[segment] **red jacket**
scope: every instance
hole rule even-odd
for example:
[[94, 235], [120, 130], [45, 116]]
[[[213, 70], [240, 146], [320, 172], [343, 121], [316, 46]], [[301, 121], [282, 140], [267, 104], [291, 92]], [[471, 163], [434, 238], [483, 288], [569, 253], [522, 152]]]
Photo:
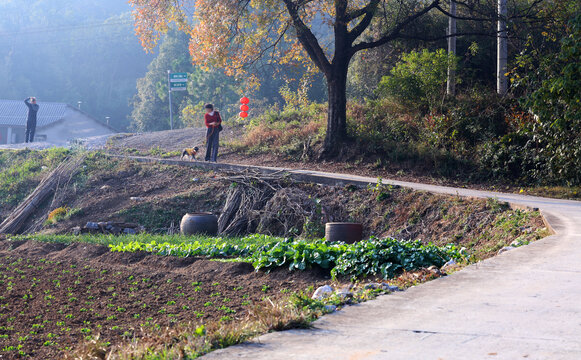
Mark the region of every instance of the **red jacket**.
[[[213, 116], [208, 113], [205, 114], [205, 124], [207, 128], [214, 127], [218, 127], [222, 120], [220, 115], [219, 112], [215, 111], [214, 112]], [[214, 126], [212, 126], [211, 127], [210, 123], [215, 122], [218, 124]]]

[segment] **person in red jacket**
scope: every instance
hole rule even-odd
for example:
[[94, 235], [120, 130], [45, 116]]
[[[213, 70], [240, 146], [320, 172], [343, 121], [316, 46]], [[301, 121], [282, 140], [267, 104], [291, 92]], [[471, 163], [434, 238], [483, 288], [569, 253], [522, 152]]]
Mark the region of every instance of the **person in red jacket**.
[[207, 128], [207, 137], [206, 148], [205, 161], [217, 162], [217, 157], [219, 145], [219, 133], [222, 129], [221, 123], [222, 121], [221, 117], [218, 111], [214, 111], [214, 108], [212, 104], [206, 104], [205, 107], [206, 111], [205, 118], [205, 124]]

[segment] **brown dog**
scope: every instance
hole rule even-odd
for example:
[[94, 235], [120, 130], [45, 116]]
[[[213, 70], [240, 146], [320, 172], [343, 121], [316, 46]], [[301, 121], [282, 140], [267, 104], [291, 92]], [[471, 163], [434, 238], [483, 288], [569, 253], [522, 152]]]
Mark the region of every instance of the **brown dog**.
[[185, 148], [183, 151], [180, 159], [183, 160], [184, 157], [189, 156], [190, 158], [190, 160], [196, 160], [197, 152], [198, 154], [199, 148], [197, 147], [193, 147], [195, 148]]

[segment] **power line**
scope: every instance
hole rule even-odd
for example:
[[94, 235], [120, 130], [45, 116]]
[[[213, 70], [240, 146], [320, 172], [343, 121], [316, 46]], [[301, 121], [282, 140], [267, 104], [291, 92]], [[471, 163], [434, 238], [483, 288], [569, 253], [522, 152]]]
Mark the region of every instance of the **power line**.
[[52, 27], [34, 28], [30, 28], [26, 30], [14, 32], [0, 32], [0, 37], [16, 37], [24, 35], [28, 35], [41, 33], [54, 32], [81, 30], [91, 29], [114, 26], [119, 26], [133, 24], [133, 20], [129, 21], [125, 20], [121, 21], [102, 23], [94, 23], [74, 25], [65, 25]]
[[[134, 39], [137, 44], [138, 41], [133, 32], [129, 31], [123, 34], [117, 34], [97, 33], [93, 36], [87, 37], [84, 30], [88, 30], [106, 26], [119, 26], [131, 24], [133, 22], [126, 21], [122, 22], [103, 24], [94, 24], [88, 25], [67, 27], [66, 30], [73, 30], [77, 29], [78, 34], [70, 34], [65, 37], [55, 38], [55, 34], [49, 34], [45, 37], [37, 37], [37, 38], [25, 41], [25, 45], [33, 45], [37, 44], [48, 45], [62, 44], [81, 41], [86, 42], [109, 41], [117, 39], [122, 40], [130, 40]], [[31, 35], [35, 33], [47, 33], [48, 31], [38, 28], [33, 31], [32, 30], [25, 33], [0, 33], [0, 43], [3, 46], [17, 46], [21, 44], [19, 42], [15, 42], [19, 35]], [[65, 29], [65, 27], [59, 27], [58, 30]]]
[[[109, 41], [115, 39], [123, 40], [125, 39], [130, 40], [129, 35], [127, 36], [96, 37], [70, 38], [64, 39], [60, 39], [53, 41], [48, 41], [45, 39], [39, 39], [25, 42], [25, 45], [36, 45], [40, 44], [45, 45], [56, 45], [72, 43], [81, 42], [92, 43], [96, 42]], [[19, 46], [24, 45], [19, 43], [2, 43], [2, 40], [0, 39], [1, 46]], [[137, 38], [134, 38], [136, 44], [140, 44]]]

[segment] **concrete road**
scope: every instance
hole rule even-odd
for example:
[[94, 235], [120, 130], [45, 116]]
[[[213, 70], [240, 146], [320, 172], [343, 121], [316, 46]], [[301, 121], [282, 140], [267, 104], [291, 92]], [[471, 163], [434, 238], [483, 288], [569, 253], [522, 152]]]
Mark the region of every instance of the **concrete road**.
[[[370, 359], [581, 359], [581, 202], [460, 189], [384, 180], [383, 182], [433, 192], [478, 197], [490, 197], [525, 206], [539, 208], [556, 234], [531, 244], [504, 253], [494, 258], [472, 265], [457, 273], [401, 292], [383, 296], [363, 304], [348, 307], [319, 319], [311, 330], [294, 330], [268, 334], [242, 344], [208, 354], [202, 359], [247, 359], [258, 360], [290, 359], [294, 360], [307, 359], [351, 360]], [[306, 171], [293, 171], [302, 176], [328, 178], [362, 182], [376, 182], [371, 178]]]

